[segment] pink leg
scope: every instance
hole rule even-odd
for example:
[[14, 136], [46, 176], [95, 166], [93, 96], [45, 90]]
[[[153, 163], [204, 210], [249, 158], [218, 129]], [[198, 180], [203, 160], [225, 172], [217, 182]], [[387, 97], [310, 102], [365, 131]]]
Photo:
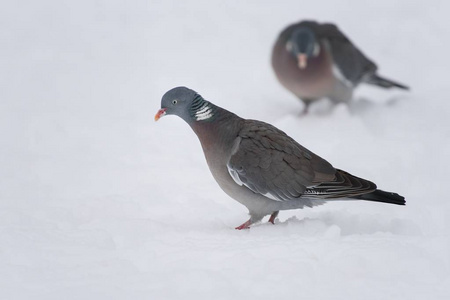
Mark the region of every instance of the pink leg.
[[250, 219], [241, 225], [235, 228], [236, 230], [249, 229], [251, 224], [252, 224], [251, 219]]
[[275, 211], [277, 212], [272, 213], [270, 217], [268, 222], [272, 223], [273, 225], [275, 220], [275, 219], [278, 215], [279, 211]]
[[308, 115], [308, 110], [309, 112], [308, 108], [303, 109], [299, 114], [299, 117], [303, 117], [307, 115]]

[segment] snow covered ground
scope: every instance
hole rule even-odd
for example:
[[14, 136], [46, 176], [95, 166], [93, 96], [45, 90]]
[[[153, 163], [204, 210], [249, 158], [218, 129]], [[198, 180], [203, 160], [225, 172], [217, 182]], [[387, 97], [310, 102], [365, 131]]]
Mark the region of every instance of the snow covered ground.
[[[426, 299], [448, 299], [450, 294], [450, 217], [448, 157], [450, 153], [450, 117], [448, 55], [450, 30], [448, 1], [252, 1], [2, 1], [0, 8], [0, 299]], [[232, 229], [247, 219], [246, 209], [226, 196], [211, 177], [196, 137], [181, 119], [169, 116], [156, 123], [152, 120], [164, 91], [182, 84], [197, 90], [207, 99], [244, 117], [262, 120], [274, 124], [337, 167], [376, 182], [380, 188], [405, 195], [406, 207], [365, 202], [338, 202], [311, 209], [281, 212], [276, 226], [264, 222], [244, 232]], [[335, 22], [380, 68], [380, 74], [412, 86], [411, 92], [360, 87], [351, 106], [339, 105], [329, 113], [316, 112], [300, 119], [301, 104], [277, 83], [269, 62], [271, 47], [279, 31], [289, 23], [306, 18]]]

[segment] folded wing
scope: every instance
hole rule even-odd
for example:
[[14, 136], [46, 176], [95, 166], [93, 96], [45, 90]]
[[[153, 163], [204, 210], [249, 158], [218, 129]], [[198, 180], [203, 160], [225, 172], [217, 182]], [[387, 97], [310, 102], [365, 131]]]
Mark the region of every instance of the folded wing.
[[377, 188], [373, 183], [332, 167], [328, 162], [300, 145], [280, 130], [268, 124], [259, 121], [247, 120], [245, 125], [235, 140], [230, 158], [227, 165], [229, 173], [237, 184], [245, 186], [255, 192], [277, 201], [286, 201], [304, 196], [311, 198], [327, 199], [353, 197], [373, 191]]

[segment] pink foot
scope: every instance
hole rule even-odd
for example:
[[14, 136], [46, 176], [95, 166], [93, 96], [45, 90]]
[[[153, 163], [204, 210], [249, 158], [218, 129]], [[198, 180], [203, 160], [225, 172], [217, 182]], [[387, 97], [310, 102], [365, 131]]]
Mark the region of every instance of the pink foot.
[[278, 215], [279, 211], [277, 211], [273, 213], [272, 214], [270, 217], [268, 222], [272, 223], [273, 225], [276, 218]]
[[251, 224], [251, 221], [249, 220], [247, 221], [241, 225], [235, 228], [236, 230], [249, 229]]

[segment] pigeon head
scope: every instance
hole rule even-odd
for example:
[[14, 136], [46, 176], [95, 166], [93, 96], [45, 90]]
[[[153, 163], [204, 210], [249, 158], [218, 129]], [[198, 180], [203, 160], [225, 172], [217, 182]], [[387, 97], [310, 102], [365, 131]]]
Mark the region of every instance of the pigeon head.
[[313, 31], [313, 30], [306, 26], [302, 26], [293, 30], [286, 44], [287, 50], [297, 59], [298, 65], [300, 69], [305, 69], [307, 66], [307, 61], [309, 58], [316, 57], [319, 53], [320, 47], [317, 41], [316, 36]]
[[197, 92], [185, 87], [177, 87], [170, 90], [163, 95], [161, 102], [161, 108], [155, 116], [155, 121], [157, 121], [162, 117], [166, 115], [177, 115], [188, 123], [206, 121], [212, 121], [214, 118], [216, 107], [211, 103], [205, 100]]

